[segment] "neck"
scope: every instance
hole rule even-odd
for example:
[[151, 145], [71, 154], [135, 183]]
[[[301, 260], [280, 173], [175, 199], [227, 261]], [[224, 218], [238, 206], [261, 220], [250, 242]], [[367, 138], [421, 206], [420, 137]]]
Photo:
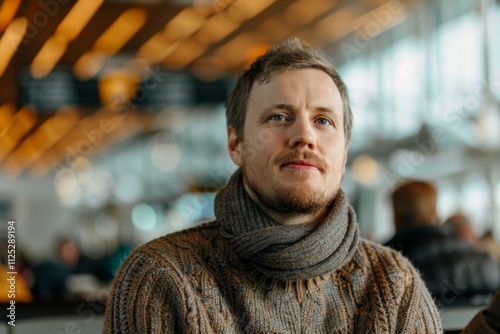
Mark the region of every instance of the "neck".
[[318, 222], [323, 220], [326, 216], [329, 208], [325, 207], [312, 213], [288, 212], [286, 213], [280, 212], [264, 204], [250, 187], [243, 181], [245, 191], [253, 202], [264, 212], [270, 216], [274, 220], [280, 224], [285, 225], [293, 225], [309, 223]]
[[214, 212], [218, 222], [221, 236], [237, 257], [234, 259], [242, 263], [250, 263], [252, 267], [267, 277], [287, 281], [308, 280], [331, 272], [342, 265], [352, 257], [357, 248], [358, 240], [358, 230], [354, 212], [348, 203], [347, 198], [341, 188], [331, 205], [323, 205], [324, 209], [329, 211], [309, 215], [295, 214], [285, 215], [270, 210], [257, 201], [258, 193], [253, 194], [245, 188], [241, 170], [238, 170], [231, 178], [226, 186], [219, 190], [215, 198]]

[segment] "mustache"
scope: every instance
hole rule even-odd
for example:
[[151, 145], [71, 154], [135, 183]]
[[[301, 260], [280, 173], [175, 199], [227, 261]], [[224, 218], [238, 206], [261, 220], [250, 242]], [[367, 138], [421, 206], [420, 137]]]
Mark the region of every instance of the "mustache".
[[313, 163], [322, 171], [328, 169], [328, 164], [316, 154], [310, 151], [292, 151], [282, 155], [275, 159], [274, 164], [275, 166], [280, 167], [285, 164], [291, 163], [297, 160], [307, 160]]

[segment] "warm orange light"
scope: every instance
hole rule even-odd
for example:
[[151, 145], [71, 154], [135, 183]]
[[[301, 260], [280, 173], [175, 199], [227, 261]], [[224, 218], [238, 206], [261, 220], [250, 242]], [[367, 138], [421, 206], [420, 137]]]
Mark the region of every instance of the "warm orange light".
[[116, 20], [101, 36], [95, 43], [93, 47], [93, 51], [105, 53], [109, 55], [112, 55], [118, 51], [142, 28], [145, 23], [147, 18], [147, 14], [145, 10], [140, 8], [130, 8], [122, 14]]
[[247, 49], [246, 56], [246, 64], [248, 67], [252, 63], [260, 56], [264, 54], [270, 47], [270, 45], [266, 44], [257, 44]]
[[191, 35], [199, 29], [204, 23], [206, 19], [206, 16], [195, 9], [196, 8], [189, 7], [183, 10], [172, 19], [165, 27], [163, 32], [167, 40], [172, 42], [181, 39], [185, 38]]
[[211, 44], [224, 38], [241, 26], [242, 23], [228, 19], [223, 20], [219, 16], [215, 15], [208, 20], [202, 28], [198, 31], [194, 37], [198, 43], [202, 44], [207, 45]]
[[246, 53], [255, 41], [253, 33], [245, 33], [231, 40], [231, 41], [224, 45], [215, 52], [215, 56], [220, 58], [224, 60], [230, 69], [236, 66], [244, 64], [246, 60], [247, 55]]
[[162, 32], [156, 34], [145, 43], [141, 47], [138, 51], [137, 57], [145, 60], [149, 63], [158, 63], [173, 53], [182, 43], [184, 39], [190, 36], [204, 26], [206, 19], [211, 13], [212, 10], [208, 10], [200, 6], [195, 6], [183, 9], [167, 23]]
[[361, 155], [354, 159], [351, 167], [354, 179], [358, 182], [364, 184], [373, 184], [377, 180], [380, 170], [379, 164], [375, 159], [370, 156], [366, 155]]
[[0, 77], [2, 77], [16, 50], [18, 49], [19, 45], [23, 39], [28, 27], [28, 22], [26, 18], [17, 18], [10, 23], [2, 37], [0, 41]]
[[6, 157], [31, 128], [35, 125], [37, 118], [35, 114], [31, 110], [27, 108], [23, 108], [15, 114], [13, 119], [4, 136], [0, 140], [0, 163]]
[[249, 19], [257, 15], [274, 3], [277, 0], [262, 0], [258, 1], [239, 1], [233, 5], [231, 7], [227, 12], [223, 12], [219, 13], [219, 14], [223, 20], [224, 15], [230, 15], [231, 18], [237, 21], [244, 21]]
[[[222, 60], [231, 68], [245, 64], [247, 59], [245, 53], [255, 41], [256, 36], [252, 33], [244, 33], [246, 34], [239, 35], [232, 39], [215, 51], [214, 55]], [[260, 1], [238, 1], [231, 5], [228, 10], [217, 14], [222, 21], [225, 17], [237, 22], [242, 22], [250, 19], [256, 16], [273, 4], [277, 0], [264, 0]], [[266, 42], [269, 34], [273, 34], [273, 31], [266, 31], [264, 35], [258, 37], [262, 42]]]
[[[49, 149], [33, 163], [31, 165], [30, 171], [32, 176], [36, 177], [40, 177], [49, 171], [52, 166], [57, 173], [57, 161], [58, 157], [54, 149]], [[62, 164], [60, 168], [65, 168]], [[54, 166], [49, 165], [53, 162]]]
[[[71, 167], [75, 165], [75, 159], [83, 158], [87, 158], [103, 149], [111, 143], [124, 137], [144, 130], [144, 126], [139, 118], [135, 117], [132, 111], [125, 117], [106, 107], [102, 107], [91, 115], [80, 120], [65, 136], [49, 149], [30, 166], [30, 172], [36, 177], [41, 177], [52, 170], [56, 172], [62, 168]], [[92, 130], [94, 129], [103, 136], [96, 142], [91, 143], [85, 134]], [[87, 143], [84, 148], [81, 143], [83, 143]]]
[[34, 113], [29, 107], [23, 107], [15, 114], [13, 122], [10, 127], [7, 131], [9, 132], [6, 134], [16, 140], [20, 140], [35, 124], [37, 120], [37, 116]]
[[320, 15], [325, 13], [336, 5], [337, 1], [327, 0], [321, 0], [311, 1], [303, 0], [293, 4], [287, 8], [284, 14], [285, 21], [291, 25], [296, 26], [302, 26], [308, 23]]
[[[373, 10], [367, 14], [359, 17], [357, 8], [354, 6], [347, 6], [340, 10], [326, 17], [319, 22], [317, 24], [314, 30], [315, 35], [322, 43], [330, 43], [360, 29], [363, 30], [367, 24], [371, 23], [375, 20], [373, 14], [384, 10], [384, 7], [389, 5], [386, 3]], [[378, 34], [400, 23], [406, 18], [406, 12], [404, 9], [399, 13], [395, 14], [390, 17], [390, 21], [382, 25], [377, 34]], [[371, 37], [375, 37], [373, 34]]]
[[150, 64], [159, 62], [171, 54], [180, 45], [180, 41], [173, 42], [169, 43], [166, 39], [162, 33], [156, 34], [149, 40], [139, 49], [137, 54], [138, 58], [146, 60]]
[[207, 49], [207, 47], [203, 45], [200, 45], [190, 39], [186, 39], [181, 45], [175, 52], [171, 54], [171, 56], [165, 59], [165, 64], [168, 65], [179, 68], [184, 66], [188, 64], [193, 61], [204, 53]]
[[4, 31], [5, 29], [15, 16], [21, 2], [21, 0], [4, 0], [1, 6], [0, 7], [0, 32]]
[[263, 22], [261, 24], [258, 29], [258, 34], [259, 32], [263, 38], [270, 43], [274, 43], [285, 38], [292, 33], [295, 29], [295, 27], [288, 24], [284, 22], [281, 15], [277, 14], [277, 15], [272, 16], [267, 19]]
[[[231, 69], [244, 64], [249, 64], [261, 51], [259, 46], [252, 46], [254, 42], [274, 43], [294, 33], [294, 31], [315, 19], [321, 15], [328, 11], [336, 5], [337, 0], [321, 0], [313, 1], [299, 0], [286, 9], [282, 19], [281, 15], [276, 15], [265, 20], [259, 27], [257, 33], [237, 36], [215, 51], [214, 55], [225, 61]], [[223, 23], [225, 17], [231, 19], [243, 21], [255, 16], [273, 4], [274, 0], [266, 0], [264, 1], [246, 1], [236, 4], [225, 13], [221, 13]], [[249, 54], [245, 54], [246, 51], [252, 53], [252, 50], [257, 50], [255, 55]]]
[[191, 67], [194, 76], [201, 80], [209, 82], [214, 81], [223, 77], [226, 73], [226, 65], [220, 58], [214, 57], [205, 57], [197, 60]]
[[67, 41], [70, 42], [76, 38], [81, 32], [95, 14], [105, 0], [78, 0], [74, 5], [70, 11], [59, 25], [56, 30], [55, 35], [61, 35], [65, 36]]
[[130, 100], [134, 97], [138, 85], [140, 81], [139, 77], [129, 71], [117, 69], [110, 69], [101, 75], [99, 81], [99, 94], [102, 104], [108, 106], [119, 105]]
[[29, 137], [25, 139], [7, 159], [4, 163], [6, 168], [15, 176], [21, 173], [27, 167], [40, 157], [44, 152], [57, 142], [73, 128], [79, 119], [78, 113], [76, 110], [69, 108], [65, 108], [59, 110], [56, 114], [47, 120]]
[[40, 50], [33, 60], [31, 66], [31, 71], [32, 75], [36, 78], [41, 78], [45, 76], [51, 72], [54, 67], [58, 62], [66, 50], [68, 44], [64, 37], [57, 35], [50, 37]]
[[69, 43], [77, 37], [102, 4], [104, 0], [80, 0], [74, 5], [57, 28], [53, 36], [49, 38], [36, 55], [31, 64], [31, 73], [36, 78], [42, 78], [49, 74], [62, 57], [66, 50]]
[[90, 52], [86, 52], [85, 54], [80, 57], [74, 66], [74, 72], [75, 76], [81, 80], [89, 79], [96, 75], [104, 63], [105, 57], [104, 55], [94, 53]]
[[9, 125], [12, 119], [15, 112], [15, 107], [11, 104], [5, 104], [1, 106], [0, 107], [0, 138], [2, 137]]
[[146, 11], [140, 8], [134, 7], [126, 11], [118, 17], [115, 21], [100, 37], [94, 44], [92, 50], [84, 54], [74, 65], [74, 72], [77, 77], [82, 80], [88, 79], [96, 75], [101, 68], [107, 58], [112, 56], [122, 48], [145, 24], [147, 17]]
[[314, 29], [314, 33], [315, 37], [319, 40], [321, 44], [327, 43], [341, 38], [346, 35], [355, 30], [354, 20], [358, 17], [355, 9], [350, 7], [346, 7], [326, 17], [316, 24]]

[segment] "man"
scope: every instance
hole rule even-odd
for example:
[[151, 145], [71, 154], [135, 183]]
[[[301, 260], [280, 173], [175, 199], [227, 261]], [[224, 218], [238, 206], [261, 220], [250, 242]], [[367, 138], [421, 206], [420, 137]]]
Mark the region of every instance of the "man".
[[454, 237], [465, 241], [471, 245], [475, 249], [480, 252], [488, 253], [496, 262], [500, 264], [500, 245], [496, 242], [491, 229], [478, 238], [473, 230], [469, 217], [461, 212], [456, 212], [451, 216], [442, 224], [447, 233]]
[[215, 201], [215, 221], [152, 241], [133, 252], [125, 262], [115, 278], [108, 302], [104, 333], [418, 333], [437, 333], [442, 330], [434, 302], [411, 264], [396, 252], [359, 238], [355, 215], [340, 187], [345, 168], [352, 123], [352, 119], [346, 87], [336, 71], [321, 53], [295, 39], [276, 45], [241, 74], [227, 102], [228, 147], [231, 158], [240, 168], [217, 195]]
[[500, 283], [500, 269], [493, 259], [486, 254], [475, 251], [469, 243], [445, 232], [446, 230], [439, 225], [440, 220], [436, 211], [437, 197], [437, 192], [434, 186], [430, 183], [422, 181], [410, 181], [400, 185], [392, 194], [396, 234], [386, 245], [400, 251], [409, 258], [414, 265], [418, 268], [431, 293], [441, 305], [481, 303], [487, 302], [499, 287]]
[[470, 220], [466, 215], [460, 212], [456, 212], [445, 221], [442, 225], [446, 232], [456, 238], [463, 240], [467, 242], [474, 247], [479, 247], [479, 241], [472, 228]]

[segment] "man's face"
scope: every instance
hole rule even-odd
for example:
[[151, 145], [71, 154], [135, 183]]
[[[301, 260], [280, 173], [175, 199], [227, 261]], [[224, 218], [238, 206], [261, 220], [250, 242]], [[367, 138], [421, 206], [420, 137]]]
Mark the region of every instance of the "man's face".
[[281, 213], [303, 213], [312, 214], [319, 211], [332, 202], [339, 188], [345, 169], [347, 150], [343, 127], [343, 108], [340, 94], [331, 77], [324, 72], [316, 69], [295, 69], [279, 72], [273, 75], [269, 83], [254, 83], [250, 94], [244, 127], [244, 138], [242, 142], [238, 137], [234, 128], [228, 128], [228, 145], [231, 158], [242, 169], [245, 186], [250, 195], [258, 200], [267, 207]]

